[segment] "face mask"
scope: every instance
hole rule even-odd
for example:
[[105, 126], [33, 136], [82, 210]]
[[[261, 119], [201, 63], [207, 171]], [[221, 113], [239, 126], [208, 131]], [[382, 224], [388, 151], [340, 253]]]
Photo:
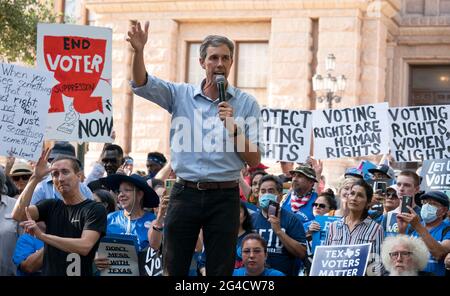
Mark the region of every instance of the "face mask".
[[437, 207], [433, 206], [429, 204], [424, 204], [421, 209], [420, 215], [425, 223], [429, 223], [435, 221], [437, 218], [437, 214], [436, 216], [437, 211]]
[[267, 193], [259, 197], [259, 204], [262, 209], [267, 209], [269, 205], [269, 201], [271, 200], [275, 202], [277, 201], [277, 196], [273, 194]]

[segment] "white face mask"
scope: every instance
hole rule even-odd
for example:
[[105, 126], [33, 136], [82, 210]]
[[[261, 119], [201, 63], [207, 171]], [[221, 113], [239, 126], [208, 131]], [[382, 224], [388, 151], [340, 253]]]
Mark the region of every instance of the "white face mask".
[[437, 218], [437, 207], [434, 206], [430, 204], [424, 204], [421, 209], [420, 215], [425, 223], [430, 223], [436, 220]]

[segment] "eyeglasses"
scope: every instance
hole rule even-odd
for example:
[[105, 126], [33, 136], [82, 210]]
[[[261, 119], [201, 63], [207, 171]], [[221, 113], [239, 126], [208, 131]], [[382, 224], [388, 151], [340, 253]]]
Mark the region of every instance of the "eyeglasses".
[[399, 252], [393, 252], [389, 253], [390, 258], [393, 259], [397, 259], [400, 254], [401, 259], [402, 258], [409, 258], [413, 252], [406, 251], [403, 251]]
[[318, 207], [322, 209], [324, 209], [328, 206], [325, 204], [313, 203], [313, 207]]
[[395, 193], [387, 193], [387, 198], [392, 199], [398, 199], [398, 195]]
[[242, 252], [244, 254], [250, 254], [252, 252], [257, 255], [257, 254], [261, 254], [259, 253], [263, 252], [263, 250], [259, 248], [254, 248], [256, 249], [243, 249]]
[[429, 204], [436, 207], [440, 207], [441, 205], [440, 203], [433, 200], [425, 199], [426, 200], [421, 200], [422, 205]]
[[21, 178], [24, 181], [28, 181], [30, 179], [31, 175], [21, 175], [19, 176], [12, 176], [13, 181], [17, 181], [16, 182], [20, 180]]

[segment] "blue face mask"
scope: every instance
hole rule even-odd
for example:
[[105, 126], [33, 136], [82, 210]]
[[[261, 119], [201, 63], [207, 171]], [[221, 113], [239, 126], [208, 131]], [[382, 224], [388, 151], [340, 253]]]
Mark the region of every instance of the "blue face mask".
[[269, 201], [271, 200], [275, 202], [277, 201], [277, 196], [273, 194], [267, 193], [259, 197], [259, 202], [260, 208], [265, 209], [267, 209], [269, 205]]
[[430, 223], [436, 220], [437, 218], [437, 207], [433, 206], [429, 204], [424, 204], [421, 209], [420, 215], [425, 223]]

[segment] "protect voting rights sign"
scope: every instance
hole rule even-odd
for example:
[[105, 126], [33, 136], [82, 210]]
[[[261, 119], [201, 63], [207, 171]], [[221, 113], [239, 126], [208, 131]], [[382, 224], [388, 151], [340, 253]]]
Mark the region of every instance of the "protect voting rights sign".
[[315, 251], [310, 274], [312, 276], [364, 276], [366, 271], [370, 254], [371, 244], [348, 245], [318, 246]]
[[0, 155], [9, 156], [31, 160], [37, 160], [41, 154], [47, 122], [47, 111], [49, 107], [49, 101], [52, 88], [55, 83], [54, 78], [48, 72], [40, 71], [33, 69], [10, 64], [0, 63], [0, 150]]
[[305, 162], [307, 158], [310, 154], [311, 136], [312, 113], [309, 111], [291, 110], [268, 108], [263, 108], [261, 111], [261, 117], [263, 128], [264, 158], [278, 161], [299, 162]]
[[390, 128], [390, 136], [391, 140], [390, 144], [391, 154], [394, 158], [396, 162], [410, 162], [437, 159], [450, 159], [450, 122], [449, 118], [450, 112], [450, 105], [433, 105], [431, 106], [420, 106], [392, 108], [388, 109]]
[[99, 256], [108, 258], [111, 264], [110, 267], [105, 269], [100, 272], [101, 276], [140, 276], [137, 249], [138, 251], [137, 239], [131, 235], [109, 234], [101, 239], [98, 249]]
[[51, 73], [57, 81], [51, 92], [50, 105], [48, 111], [49, 117], [45, 139], [54, 140], [97, 142], [112, 142], [111, 135], [113, 126], [112, 107], [112, 87], [111, 83], [112, 75], [112, 29], [89, 26], [54, 24], [38, 24], [37, 49], [37, 64], [40, 69]]
[[359, 157], [371, 155], [380, 155], [388, 153], [388, 141], [389, 133], [387, 115], [388, 103], [379, 103], [377, 104], [363, 105], [351, 108], [315, 110], [313, 116], [314, 157], [317, 159], [332, 159], [350, 157]]

